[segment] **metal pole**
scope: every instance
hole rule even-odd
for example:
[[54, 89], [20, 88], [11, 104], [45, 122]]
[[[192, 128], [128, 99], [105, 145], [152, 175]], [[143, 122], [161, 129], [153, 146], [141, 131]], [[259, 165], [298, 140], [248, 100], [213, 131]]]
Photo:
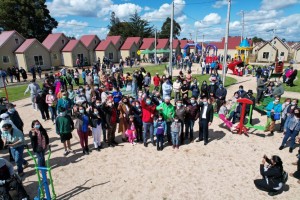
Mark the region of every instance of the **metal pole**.
[[244, 37], [244, 11], [243, 10], [241, 11], [242, 15], [242, 28], [241, 39], [241, 43]]
[[202, 47], [201, 56], [202, 60], [204, 60], [203, 55], [204, 57], [204, 34], [201, 36], [203, 36], [202, 41]]
[[195, 54], [196, 56], [196, 52], [197, 38], [198, 30], [196, 30], [195, 41], [195, 47], [194, 48]]
[[155, 64], [157, 64], [157, 30], [155, 27], [155, 50], [154, 54], [155, 53], [154, 57], [155, 61]]
[[174, 13], [174, 1], [172, 1], [171, 19], [171, 23], [170, 38], [170, 46], [169, 61], [169, 75], [172, 76], [173, 72], [173, 68], [172, 64], [173, 65], [172, 61], [173, 55], [173, 29]]
[[224, 59], [222, 72], [223, 80], [223, 85], [225, 86], [226, 73], [227, 65], [227, 59], [228, 43], [229, 28], [230, 18], [231, 1], [232, 0], [228, 0], [228, 4], [227, 17], [226, 27], [225, 36], [224, 53]]

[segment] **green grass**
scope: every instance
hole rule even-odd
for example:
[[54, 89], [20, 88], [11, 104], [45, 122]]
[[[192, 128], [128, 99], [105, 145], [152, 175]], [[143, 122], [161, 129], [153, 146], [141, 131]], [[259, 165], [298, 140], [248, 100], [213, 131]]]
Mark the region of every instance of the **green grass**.
[[300, 73], [298, 72], [297, 76], [297, 80], [294, 80], [294, 85], [296, 85], [292, 87], [285, 85], [287, 84], [282, 84], [284, 85], [284, 89], [285, 91], [298, 92], [300, 93]]
[[[8, 96], [9, 100], [9, 102], [12, 102], [26, 98], [28, 98], [30, 95], [29, 91], [25, 96], [24, 93], [28, 85], [26, 84], [27, 85], [22, 85], [7, 87]], [[1, 88], [0, 91], [0, 96], [2, 97], [6, 97], [5, 91], [4, 88]]]

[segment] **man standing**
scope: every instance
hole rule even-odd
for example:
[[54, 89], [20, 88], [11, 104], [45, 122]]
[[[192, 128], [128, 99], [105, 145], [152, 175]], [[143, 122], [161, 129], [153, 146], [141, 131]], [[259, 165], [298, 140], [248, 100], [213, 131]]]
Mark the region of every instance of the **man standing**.
[[263, 97], [263, 93], [266, 89], [266, 82], [263, 80], [265, 80], [263, 76], [261, 76], [258, 78], [257, 85], [257, 95], [256, 102], [258, 105]]
[[194, 130], [193, 130], [195, 122], [199, 117], [199, 112], [200, 108], [197, 102], [196, 103], [196, 98], [193, 96], [192, 96], [188, 105], [187, 104], [186, 121], [185, 136], [185, 140], [188, 140], [189, 137], [189, 142], [192, 142], [194, 135], [193, 137]]
[[153, 121], [154, 116], [156, 107], [152, 102], [150, 98], [145, 96], [141, 101], [142, 113], [143, 131], [143, 138], [144, 146], [146, 147], [148, 146], [147, 141], [147, 134], [148, 130], [150, 133], [150, 135], [151, 143], [154, 145], [152, 146], [156, 146], [154, 142], [154, 138], [153, 134], [154, 130]]
[[7, 110], [7, 114], [8, 114], [10, 119], [17, 128], [18, 129], [22, 132], [23, 132], [23, 128], [24, 124], [21, 118], [20, 117], [19, 113], [16, 111], [15, 107], [16, 106], [11, 103], [10, 102], [7, 106], [8, 112]]
[[35, 80], [34, 78], [28, 86], [24, 93], [24, 96], [29, 90], [30, 92], [30, 96], [32, 104], [34, 110], [37, 111], [36, 106], [35, 99], [38, 93], [37, 91], [40, 90], [40, 86], [35, 82]]
[[171, 95], [172, 90], [172, 86], [169, 82], [169, 79], [165, 79], [164, 83], [162, 85], [163, 99], [168, 96], [169, 98]]
[[225, 87], [224, 88], [222, 82], [221, 84], [220, 82], [219, 87], [216, 91], [216, 94], [215, 94], [217, 102], [217, 111], [218, 113], [221, 106], [225, 100], [226, 99], [227, 91]]
[[199, 104], [200, 108], [199, 126], [200, 127], [199, 134], [199, 139], [195, 142], [199, 142], [204, 140], [204, 145], [207, 145], [208, 143], [208, 126], [210, 126], [213, 120], [213, 106], [210, 104], [208, 104], [207, 99], [208, 98], [204, 97]]
[[154, 90], [159, 91], [160, 82], [160, 78], [158, 73], [155, 74], [157, 75], [153, 77], [154, 89]]
[[117, 116], [117, 110], [114, 105], [112, 99], [109, 99], [105, 104], [104, 102], [103, 109], [104, 113], [106, 113], [107, 134], [107, 142], [109, 147], [114, 147], [114, 145], [118, 145], [118, 144], [115, 140], [115, 135], [117, 123], [118, 114]]

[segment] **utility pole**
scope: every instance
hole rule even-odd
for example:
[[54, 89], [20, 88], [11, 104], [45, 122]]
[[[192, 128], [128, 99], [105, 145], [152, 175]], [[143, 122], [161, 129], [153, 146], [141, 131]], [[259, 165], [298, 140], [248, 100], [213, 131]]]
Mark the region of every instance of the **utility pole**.
[[170, 38], [170, 46], [169, 61], [169, 75], [172, 76], [173, 68], [172, 57], [173, 59], [173, 30], [174, 14], [174, 1], [172, 1], [171, 17], [171, 23]]
[[243, 10], [241, 11], [242, 17], [242, 28], [241, 39], [241, 43], [244, 37], [244, 24], [245, 26], [244, 19], [244, 11]]
[[194, 50], [196, 55], [196, 50], [197, 40], [198, 30], [196, 30], [195, 39], [195, 45]]
[[[267, 31], [268, 32], [272, 31], [273, 32], [272, 37], [272, 41], [271, 39], [272, 43], [272, 45], [271, 43], [273, 50], [274, 48], [274, 42], [276, 41], [274, 41], [276, 29], [275, 28]], [[273, 54], [271, 50], [269, 57], [268, 61], [269, 59], [269, 65], [271, 63], [271, 59], [273, 56]]]
[[202, 60], [204, 60], [203, 55], [204, 57], [204, 34], [201, 36], [203, 37], [202, 40], [202, 45], [201, 56]]
[[224, 53], [224, 59], [222, 72], [223, 82], [224, 87], [225, 85], [226, 74], [227, 68], [227, 59], [228, 43], [229, 29], [230, 17], [231, 1], [232, 0], [228, 0], [228, 5], [227, 16], [226, 27], [225, 36]]
[[157, 64], [157, 30], [155, 27], [155, 50], [154, 54], [155, 53], [154, 57], [155, 61], [155, 64]]

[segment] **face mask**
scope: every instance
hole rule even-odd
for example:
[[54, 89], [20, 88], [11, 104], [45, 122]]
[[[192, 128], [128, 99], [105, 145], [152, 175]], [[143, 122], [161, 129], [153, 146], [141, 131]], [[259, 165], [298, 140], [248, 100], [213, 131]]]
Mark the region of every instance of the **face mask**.
[[73, 90], [69, 89], [68, 88], [68, 92], [71, 92]]
[[110, 107], [112, 106], [112, 103], [110, 103], [106, 104]]
[[95, 115], [98, 115], [98, 112], [94, 112]]
[[62, 98], [66, 99], [67, 97], [66, 96], [62, 96]]
[[182, 106], [182, 103], [177, 103], [177, 106], [180, 107]]
[[8, 113], [14, 113], [15, 111], [15, 109], [14, 108], [10, 108], [8, 111], [10, 112]]
[[127, 100], [124, 100], [123, 103], [127, 103]]
[[159, 121], [163, 120], [161, 119], [163, 118], [158, 118]]
[[58, 115], [63, 116], [67, 115], [66, 114], [65, 112], [62, 112]]
[[238, 96], [235, 96], [236, 99], [238, 99]]
[[291, 105], [293, 105], [293, 106], [297, 104], [294, 102], [292, 102]]
[[96, 103], [96, 105], [98, 108], [101, 104], [100, 103]]
[[37, 93], [41, 96], [43, 94], [41, 93]]
[[51, 91], [49, 91], [49, 94], [53, 94], [53, 92]]
[[204, 82], [203, 85], [206, 85], [208, 83]]
[[178, 122], [178, 119], [173, 120], [176, 122]]
[[79, 110], [79, 111], [82, 115], [84, 112], [84, 110]]
[[204, 105], [207, 105], [207, 102], [203, 102]]
[[240, 92], [244, 90], [240, 88], [239, 90]]
[[176, 80], [177, 83], [179, 83], [179, 80]]
[[11, 132], [7, 131], [2, 131], [3, 134], [9, 134]]
[[214, 83], [211, 83], [211, 85], [214, 85]]
[[40, 124], [36, 124], [34, 127], [34, 128], [39, 129], [40, 128]]
[[94, 90], [98, 90], [98, 87], [94, 87]]
[[137, 105], [134, 107], [138, 108], [141, 106]]
[[90, 90], [90, 88], [86, 88], [86, 90]]
[[224, 85], [219, 85], [219, 88], [222, 88], [223, 86]]
[[81, 89], [80, 87], [79, 91], [83, 91], [82, 87]]
[[191, 100], [191, 104], [194, 104], [195, 102], [195, 100]]
[[142, 96], [142, 93], [137, 94], [140, 96]]
[[285, 102], [285, 104], [289, 105], [291, 103], [289, 102]]
[[277, 99], [276, 98], [274, 102], [277, 103], [280, 101]]
[[148, 99], [146, 102], [147, 105], [150, 105], [151, 103], [150, 99], [149, 101]]

